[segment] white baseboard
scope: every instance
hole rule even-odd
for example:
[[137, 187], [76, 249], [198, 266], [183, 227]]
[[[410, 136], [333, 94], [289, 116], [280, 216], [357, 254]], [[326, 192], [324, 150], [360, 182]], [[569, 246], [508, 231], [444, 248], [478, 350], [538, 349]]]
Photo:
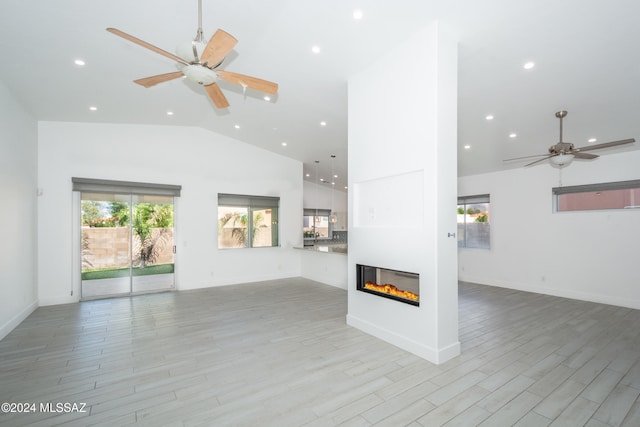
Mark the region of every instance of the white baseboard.
[[26, 307], [19, 313], [4, 324], [5, 325], [0, 326], [0, 341], [5, 337], [32, 313], [39, 307], [38, 299], [32, 303]]
[[184, 286], [176, 285], [176, 291], [184, 291], [204, 289], [216, 287], [229, 286], [270, 281], [275, 280], [283, 280], [292, 279], [298, 277], [302, 277], [298, 274], [287, 274], [283, 275], [271, 275], [249, 276], [226, 278], [223, 280], [219, 280], [196, 283], [193, 283], [189, 286]]
[[79, 297], [66, 295], [65, 296], [45, 297], [40, 298], [39, 306], [48, 306], [68, 304], [77, 303], [80, 301]]
[[446, 347], [440, 349], [436, 349], [399, 335], [369, 322], [348, 314], [346, 321], [348, 325], [352, 326], [380, 339], [414, 354], [434, 364], [441, 364], [460, 354], [460, 343], [456, 342]]
[[465, 282], [478, 284], [482, 285], [499, 287], [534, 293], [542, 294], [572, 299], [636, 309], [640, 309], [640, 300], [627, 299], [599, 294], [595, 294], [570, 290], [547, 287], [535, 286], [526, 283], [514, 282], [507, 282], [507, 281], [459, 275], [459, 280]]

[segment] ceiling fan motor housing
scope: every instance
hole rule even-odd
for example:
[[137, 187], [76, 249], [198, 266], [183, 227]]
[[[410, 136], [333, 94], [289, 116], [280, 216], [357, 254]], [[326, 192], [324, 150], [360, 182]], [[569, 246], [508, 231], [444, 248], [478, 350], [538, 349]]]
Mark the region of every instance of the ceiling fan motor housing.
[[565, 142], [558, 142], [557, 144], [550, 147], [549, 149], [549, 153], [552, 154], [564, 154], [570, 152], [574, 150], [574, 144]]

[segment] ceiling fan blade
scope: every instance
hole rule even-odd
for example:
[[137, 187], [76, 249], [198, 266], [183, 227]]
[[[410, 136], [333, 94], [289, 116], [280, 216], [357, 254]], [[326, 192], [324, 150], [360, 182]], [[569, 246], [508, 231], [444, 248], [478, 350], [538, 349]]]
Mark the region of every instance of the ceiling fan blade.
[[133, 81], [136, 83], [147, 88], [151, 87], [164, 82], [185, 76], [180, 70], [176, 72], [172, 72], [139, 79]]
[[200, 62], [205, 63], [206, 62], [209, 68], [217, 67], [238, 42], [235, 38], [226, 32], [220, 29], [219, 28], [210, 40], [209, 40], [201, 56]]
[[216, 70], [217, 75], [221, 80], [236, 84], [269, 94], [276, 94], [278, 90], [278, 84], [257, 78], [223, 70]]
[[615, 141], [588, 146], [577, 148], [576, 148], [572, 151], [591, 151], [591, 150], [607, 148], [630, 143], [634, 143], [636, 139], [632, 138], [631, 139], [627, 139]]
[[548, 158], [549, 154], [541, 154], [539, 155], [533, 155], [520, 157], [505, 159], [502, 161], [505, 162], [519, 160], [537, 157], [547, 156]]
[[594, 159], [599, 157], [598, 155], [587, 153], [581, 152], [577, 152], [573, 151], [568, 154], [570, 154], [574, 155], [575, 158], [580, 159]]
[[111, 33], [123, 38], [148, 49], [182, 64], [186, 65], [190, 65], [187, 61], [173, 54], [144, 41], [126, 33], [119, 30], [115, 28], [107, 28], [106, 30]]
[[539, 163], [548, 159], [555, 156], [555, 155], [551, 154], [553, 155], [548, 155], [545, 157], [532, 162], [525, 165], [525, 167], [534, 165], [535, 164]]
[[207, 92], [214, 104], [218, 108], [225, 108], [229, 106], [228, 100], [223, 93], [220, 88], [216, 83], [212, 83], [212, 84], [204, 86]]

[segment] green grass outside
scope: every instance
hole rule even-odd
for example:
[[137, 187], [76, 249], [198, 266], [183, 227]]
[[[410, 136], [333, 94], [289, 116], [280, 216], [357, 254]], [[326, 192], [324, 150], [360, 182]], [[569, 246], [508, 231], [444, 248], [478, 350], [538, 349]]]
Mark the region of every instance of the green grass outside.
[[[129, 276], [129, 267], [125, 268], [105, 269], [87, 270], [83, 271], [81, 275], [82, 280], [91, 280], [124, 277]], [[174, 264], [162, 264], [160, 265], [152, 265], [141, 268], [133, 267], [132, 272], [133, 276], [141, 276], [161, 274], [167, 274], [174, 273]]]

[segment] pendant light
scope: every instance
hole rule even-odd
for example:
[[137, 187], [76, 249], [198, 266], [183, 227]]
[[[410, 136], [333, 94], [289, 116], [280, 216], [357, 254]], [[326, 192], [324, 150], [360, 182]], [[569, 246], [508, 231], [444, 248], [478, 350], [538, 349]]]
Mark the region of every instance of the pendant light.
[[318, 208], [320, 196], [319, 185], [319, 160], [315, 160], [316, 168], [316, 191], [315, 189], [316, 196], [315, 205], [316, 205], [315, 209], [314, 224], [313, 229], [314, 227], [314, 236], [317, 222], [319, 222]]
[[332, 184], [331, 193], [331, 213], [329, 217], [329, 222], [333, 224], [337, 223], [337, 216], [334, 211], [334, 191], [335, 183], [334, 179], [335, 179], [334, 171], [335, 155], [331, 155], [332, 160], [331, 171], [331, 186]]

